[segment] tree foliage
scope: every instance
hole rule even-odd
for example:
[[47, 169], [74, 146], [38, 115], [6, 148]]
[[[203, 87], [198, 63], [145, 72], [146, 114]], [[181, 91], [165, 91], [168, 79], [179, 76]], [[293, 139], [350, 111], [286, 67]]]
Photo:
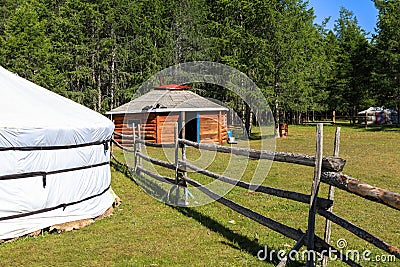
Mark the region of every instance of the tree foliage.
[[[314, 24], [314, 12], [307, 0], [166, 0], [88, 0], [23, 0], [17, 1], [3, 0], [0, 9], [0, 64], [19, 75], [100, 112], [104, 112], [129, 101], [138, 87], [151, 76], [164, 68], [180, 63], [201, 60], [220, 62], [236, 68], [250, 77], [261, 89], [274, 110], [276, 121], [299, 122], [303, 116], [310, 113], [336, 110], [350, 115], [370, 105], [398, 105], [400, 96], [400, 45], [399, 26], [400, 2], [395, 0], [374, 0], [379, 13], [376, 35], [370, 43], [351, 11], [342, 9], [333, 31], [326, 29], [326, 23], [319, 25]], [[252, 112], [245, 103], [231, 92], [217, 86], [197, 84], [195, 89], [203, 95], [220, 99], [229, 105], [249, 120]]]
[[384, 105], [399, 108], [400, 104], [400, 34], [400, 1], [392, 0], [376, 0], [375, 4], [379, 12], [377, 26], [377, 33], [375, 43], [375, 56], [376, 54], [374, 73], [374, 78], [376, 94], [376, 100], [380, 105]]

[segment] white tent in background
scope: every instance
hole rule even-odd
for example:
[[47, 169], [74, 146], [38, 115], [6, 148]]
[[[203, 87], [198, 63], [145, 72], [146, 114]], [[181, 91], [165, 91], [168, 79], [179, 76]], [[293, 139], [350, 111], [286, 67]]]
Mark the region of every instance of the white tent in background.
[[85, 107], [30, 82], [0, 67], [0, 239], [6, 239], [24, 235], [53, 225], [77, 220], [97, 217], [105, 212], [112, 204], [114, 200], [111, 192], [110, 183], [111, 178], [109, 162], [110, 154], [108, 146], [114, 127], [113, 123], [105, 117]]
[[367, 124], [394, 124], [398, 123], [398, 112], [392, 109], [386, 109], [379, 107], [371, 107], [366, 110], [362, 111], [358, 113], [360, 123], [365, 124], [365, 119], [367, 120]]

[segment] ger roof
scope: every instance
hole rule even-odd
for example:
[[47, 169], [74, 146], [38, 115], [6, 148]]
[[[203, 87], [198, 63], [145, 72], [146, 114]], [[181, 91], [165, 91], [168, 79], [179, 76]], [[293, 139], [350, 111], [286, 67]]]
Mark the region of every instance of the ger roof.
[[79, 104], [35, 84], [7, 70], [0, 66], [0, 110], [1, 114], [0, 125], [0, 148], [5, 147], [56, 146], [81, 144], [94, 142], [107, 139], [111, 136], [114, 126], [112, 122], [104, 116]]
[[160, 112], [187, 111], [227, 111], [228, 109], [222, 106], [196, 94], [193, 92], [186, 90], [182, 90], [190, 87], [186, 86], [170, 85], [162, 85], [164, 86], [154, 87], [155, 89], [135, 99], [106, 113], [109, 114], [139, 113]]

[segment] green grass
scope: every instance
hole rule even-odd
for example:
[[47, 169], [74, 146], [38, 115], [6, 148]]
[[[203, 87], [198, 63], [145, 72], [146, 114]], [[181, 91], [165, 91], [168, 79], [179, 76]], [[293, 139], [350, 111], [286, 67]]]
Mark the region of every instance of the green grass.
[[[288, 239], [217, 203], [193, 208], [173, 208], [162, 203], [148, 195], [126, 175], [119, 171], [120, 167], [113, 165], [112, 170], [112, 187], [121, 198], [124, 204], [115, 210], [114, 215], [81, 230], [60, 234], [45, 234], [36, 238], [28, 237], [0, 246], [0, 266], [211, 266], [273, 266], [276, 262], [260, 262], [255, 255], [266, 246], [277, 251], [283, 249], [287, 251], [294, 245], [295, 241]], [[400, 192], [400, 130], [395, 128], [372, 128], [342, 127], [340, 156], [348, 160], [344, 172], [367, 183], [396, 192]], [[361, 198], [336, 189], [334, 212], [392, 244], [400, 247], [400, 232], [398, 228], [400, 213], [385, 206], [367, 201]], [[235, 188], [226, 196], [234, 201], [290, 226], [305, 231], [307, 224], [308, 207], [304, 204]], [[313, 177], [313, 168], [280, 163], [273, 163], [269, 173], [264, 181], [265, 185], [309, 194]], [[315, 126], [293, 126], [289, 125], [289, 139], [277, 139], [277, 151], [315, 154]], [[387, 254], [337, 226], [333, 224], [332, 242], [334, 246], [339, 238], [345, 238], [348, 243], [348, 249], [371, 250], [373, 255]], [[324, 155], [332, 155], [335, 127], [324, 126]], [[208, 169], [218, 172], [223, 172], [229, 162], [229, 155], [218, 154]], [[243, 180], [250, 180], [257, 162], [252, 160], [247, 163]], [[231, 168], [232, 172], [243, 170], [243, 161], [234, 156]], [[317, 217], [317, 234], [323, 236], [324, 221], [322, 217]], [[189, 177], [206, 183], [212, 180], [198, 174], [189, 173]], [[199, 152], [188, 148], [188, 158], [194, 161], [200, 157]], [[364, 266], [396, 266], [396, 263], [379, 264], [372, 262], [360, 262]], [[328, 186], [323, 184], [320, 190], [320, 196], [327, 196]], [[162, 160], [166, 157], [155, 150], [149, 149], [149, 154], [156, 155]], [[157, 168], [158, 172], [172, 177], [174, 173]], [[329, 266], [345, 266], [338, 261], [334, 261]], [[252, 147], [257, 147], [259, 140], [252, 141]], [[237, 224], [231, 224], [229, 220], [234, 220]]]

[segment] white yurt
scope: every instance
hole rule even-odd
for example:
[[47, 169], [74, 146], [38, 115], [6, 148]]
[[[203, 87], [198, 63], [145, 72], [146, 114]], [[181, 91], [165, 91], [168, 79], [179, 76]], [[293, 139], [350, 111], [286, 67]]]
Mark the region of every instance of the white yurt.
[[7, 239], [25, 235], [38, 230], [57, 224], [96, 217], [104, 213], [113, 203], [114, 199], [110, 185], [111, 180], [109, 143], [114, 127], [113, 123], [108, 119], [100, 114], [24, 79], [0, 67], [0, 239]]
[[398, 112], [392, 109], [385, 108], [379, 107], [371, 107], [366, 110], [362, 111], [358, 113], [359, 119], [360, 124], [365, 124], [365, 121], [367, 121], [367, 124], [397, 124], [398, 122]]

